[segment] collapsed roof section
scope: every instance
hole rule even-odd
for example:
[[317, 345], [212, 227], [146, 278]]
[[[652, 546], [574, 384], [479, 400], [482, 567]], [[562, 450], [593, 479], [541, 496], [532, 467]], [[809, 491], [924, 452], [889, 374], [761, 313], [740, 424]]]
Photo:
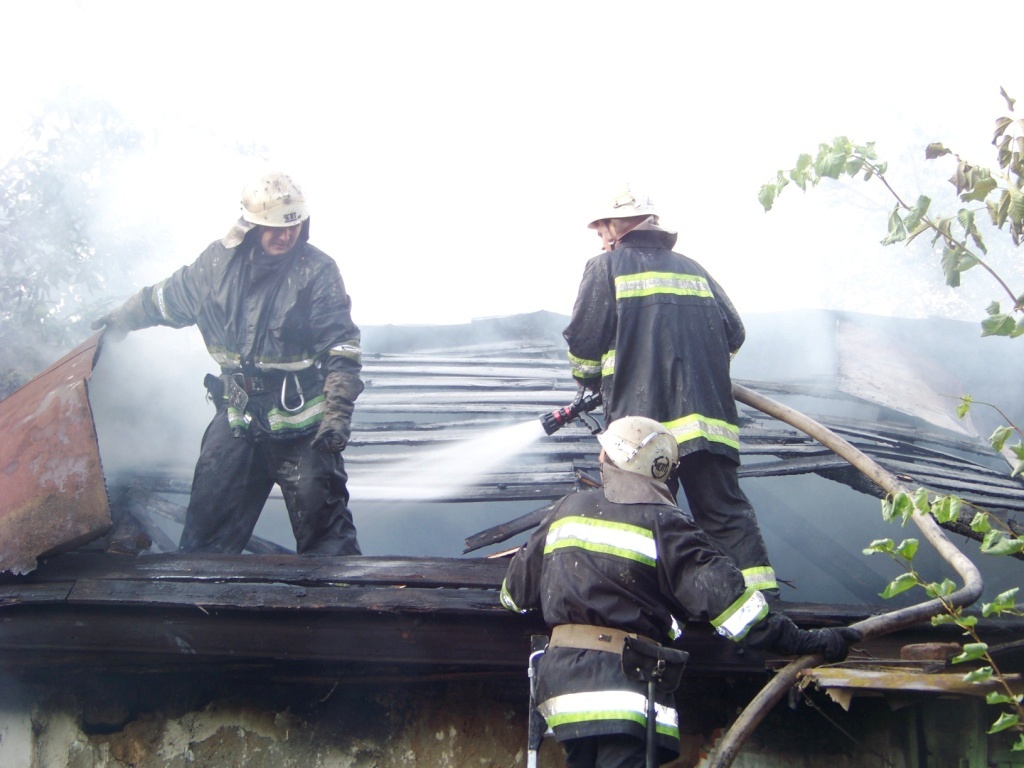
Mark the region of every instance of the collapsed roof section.
[[98, 352], [98, 336], [92, 337], [0, 403], [0, 423], [3, 433], [0, 447], [0, 572], [27, 573], [36, 567], [36, 557], [68, 550], [98, 537], [112, 526], [87, 388]]

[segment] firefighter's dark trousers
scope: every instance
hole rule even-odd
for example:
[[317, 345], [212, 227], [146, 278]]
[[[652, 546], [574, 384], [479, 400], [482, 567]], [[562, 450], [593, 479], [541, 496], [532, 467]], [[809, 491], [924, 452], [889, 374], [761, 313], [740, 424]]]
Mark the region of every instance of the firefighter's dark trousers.
[[190, 500], [178, 549], [188, 552], [240, 553], [248, 542], [274, 483], [281, 487], [296, 542], [296, 553], [311, 555], [360, 555], [355, 527], [348, 506], [347, 476], [341, 456], [320, 451], [311, 446], [313, 435], [284, 439], [236, 437], [232, 434], [225, 411], [220, 409], [206, 430], [195, 471]]
[[[768, 555], [752, 505], [740, 487], [738, 475], [738, 465], [728, 457], [702, 450], [685, 455], [681, 459], [670, 489], [676, 494], [680, 483], [694, 520], [715, 546], [731, 557], [746, 577], [749, 571], [770, 565]], [[779, 598], [777, 588], [762, 590], [772, 604]]]
[[[561, 743], [566, 753], [566, 768], [644, 768], [646, 764], [646, 749], [645, 742], [629, 735], [615, 734], [566, 740]], [[675, 755], [659, 748], [660, 764], [673, 759]]]

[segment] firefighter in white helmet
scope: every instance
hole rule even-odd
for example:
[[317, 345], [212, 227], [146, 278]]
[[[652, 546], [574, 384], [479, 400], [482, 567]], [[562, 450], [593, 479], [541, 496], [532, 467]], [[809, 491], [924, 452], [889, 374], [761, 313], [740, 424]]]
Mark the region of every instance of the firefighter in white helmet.
[[778, 601], [778, 586], [753, 508], [739, 485], [739, 432], [737, 408], [732, 393], [730, 359], [746, 339], [742, 320], [723, 289], [699, 263], [673, 250], [678, 235], [660, 225], [660, 212], [648, 196], [627, 189], [595, 210], [588, 224], [600, 237], [605, 251], [587, 262], [569, 325], [564, 332], [572, 374], [581, 388], [601, 392], [608, 422], [628, 414], [650, 417], [665, 425], [679, 444], [680, 463], [669, 485], [676, 494], [681, 484], [691, 514], [713, 543], [737, 562], [749, 585], [761, 589], [771, 603]]
[[335, 261], [308, 242], [310, 217], [303, 191], [289, 176], [273, 171], [254, 180], [242, 191], [240, 216], [225, 237], [212, 243], [195, 261], [159, 283], [142, 289], [125, 303], [93, 324], [105, 328], [104, 336], [116, 340], [133, 331], [157, 325], [179, 328], [196, 324], [220, 372], [206, 376], [206, 386], [218, 410], [204, 435], [179, 548], [184, 551], [239, 553], [246, 547], [273, 484], [281, 486], [299, 553], [315, 555], [361, 554], [348, 505], [347, 477], [341, 453], [349, 440], [354, 402], [362, 390], [360, 332], [351, 317], [351, 302]]
[[[724, 639], [783, 654], [821, 653], [829, 661], [840, 661], [862, 634], [853, 628], [801, 630], [785, 615], [772, 610], [760, 590], [746, 583], [733, 561], [714, 547], [689, 515], [680, 510], [666, 484], [678, 459], [678, 441], [660, 422], [644, 417], [627, 416], [613, 421], [599, 437], [602, 487], [572, 493], [560, 500], [511, 560], [500, 594], [502, 605], [521, 614], [538, 609], [552, 631], [548, 648], [538, 663], [536, 698], [539, 710], [565, 750], [568, 768], [642, 768], [645, 764], [647, 685], [627, 677], [622, 668], [621, 654], [626, 637], [640, 637], [668, 647], [678, 638], [685, 620], [707, 620]], [[671, 691], [657, 697], [658, 746], [663, 763], [679, 753], [678, 720]]]

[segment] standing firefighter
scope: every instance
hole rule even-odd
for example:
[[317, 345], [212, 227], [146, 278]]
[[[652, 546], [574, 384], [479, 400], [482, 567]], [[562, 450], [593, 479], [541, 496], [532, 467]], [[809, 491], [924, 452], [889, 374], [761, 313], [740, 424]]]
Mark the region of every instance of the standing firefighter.
[[778, 587], [753, 509], [739, 485], [739, 427], [730, 374], [730, 359], [746, 339], [743, 323], [723, 289], [699, 263], [672, 251], [677, 235], [660, 227], [658, 214], [648, 198], [627, 191], [609, 203], [588, 226], [601, 236], [605, 252], [587, 262], [570, 323], [564, 332], [573, 376], [581, 388], [601, 392], [608, 422], [629, 415], [643, 415], [663, 423], [678, 442], [681, 461], [669, 485], [676, 492], [680, 483], [694, 518], [714, 545], [736, 560], [749, 586], [761, 589], [772, 604], [778, 599]]
[[[535, 701], [566, 752], [568, 768], [638, 768], [644, 765], [648, 707], [646, 686], [626, 674], [621, 656], [627, 637], [659, 645], [678, 637], [682, 620], [708, 620], [721, 636], [757, 648], [785, 654], [823, 653], [827, 661], [840, 661], [861, 633], [851, 628], [801, 630], [783, 613], [772, 612], [761, 592], [747, 584], [732, 560], [713, 547], [688, 514], [678, 508], [666, 484], [679, 456], [676, 440], [661, 423], [644, 417], [625, 417], [611, 423], [598, 438], [603, 448], [600, 457], [603, 486], [565, 496], [512, 559], [500, 593], [504, 607], [522, 613], [538, 608], [552, 632], [548, 648], [538, 663]], [[656, 697], [657, 742], [663, 763], [679, 752], [677, 716], [671, 691]]]
[[114, 339], [123, 338], [128, 332], [157, 325], [179, 328], [197, 324], [211, 355], [220, 366], [220, 376], [207, 375], [206, 384], [218, 411], [204, 434], [180, 545], [181, 551], [239, 553], [247, 543], [275, 482], [282, 488], [299, 554], [322, 555], [361, 554], [348, 506], [347, 476], [341, 454], [349, 438], [354, 402], [362, 390], [360, 333], [350, 316], [351, 303], [335, 261], [308, 242], [310, 217], [302, 191], [286, 174], [270, 173], [254, 181], [243, 190], [241, 216], [224, 239], [212, 243], [197, 260], [156, 285], [143, 289], [124, 304], [94, 323]]

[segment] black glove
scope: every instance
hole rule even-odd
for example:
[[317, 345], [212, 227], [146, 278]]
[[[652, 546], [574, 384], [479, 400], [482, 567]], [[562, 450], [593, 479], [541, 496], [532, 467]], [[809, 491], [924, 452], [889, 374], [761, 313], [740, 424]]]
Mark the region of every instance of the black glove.
[[323, 390], [326, 403], [323, 417], [320, 426], [312, 444], [314, 448], [325, 452], [337, 454], [342, 452], [347, 445], [351, 432], [351, 419], [354, 409], [354, 401], [364, 386], [356, 375], [331, 372], [325, 380]]
[[832, 663], [841, 661], [846, 658], [849, 646], [862, 638], [862, 634], [859, 630], [849, 627], [807, 630], [801, 630], [784, 614], [772, 613], [747, 635], [748, 644], [752, 647], [788, 655], [822, 654], [827, 662]]
[[145, 312], [141, 293], [137, 293], [119, 307], [93, 321], [90, 326], [94, 331], [104, 327], [104, 335], [112, 341], [122, 341], [129, 332], [151, 325]]
[[848, 654], [849, 646], [862, 638], [862, 633], [858, 630], [847, 627], [807, 630], [798, 630], [801, 636], [795, 653], [799, 655], [810, 653], [821, 653], [824, 657], [825, 661], [831, 663], [844, 661]]

